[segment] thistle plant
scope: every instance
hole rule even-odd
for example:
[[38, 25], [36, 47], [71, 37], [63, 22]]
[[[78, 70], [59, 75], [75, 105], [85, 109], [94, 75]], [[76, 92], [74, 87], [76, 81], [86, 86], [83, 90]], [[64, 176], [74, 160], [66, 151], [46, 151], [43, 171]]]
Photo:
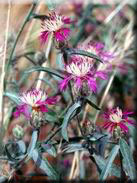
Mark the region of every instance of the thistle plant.
[[[132, 91], [134, 87], [132, 83], [134, 79], [134, 69], [135, 61], [134, 56], [133, 9], [127, 4], [120, 3], [112, 10], [111, 5], [94, 4], [81, 2], [78, 4], [74, 2], [69, 2], [69, 6], [64, 7], [67, 15], [63, 15], [63, 7], [59, 8], [57, 6], [50, 10], [50, 4], [48, 13], [40, 14], [39, 11], [45, 5], [35, 0], [32, 4], [30, 10], [21, 27], [15, 39], [9, 55], [5, 53], [4, 69], [5, 74], [3, 78], [2, 87], [3, 87], [1, 107], [2, 110], [0, 150], [1, 148], [0, 182], [7, 180], [20, 181], [23, 175], [28, 176], [27, 172], [23, 172], [23, 167], [31, 165], [29, 160], [33, 160], [34, 166], [39, 168], [43, 174], [43, 177], [50, 180], [80, 180], [95, 179], [99, 181], [103, 181], [113, 177], [116, 180], [126, 181], [130, 180], [134, 182], [136, 178], [136, 166], [133, 154], [135, 151], [136, 142], [134, 136], [136, 132], [135, 109], [130, 109], [122, 100], [125, 95], [125, 87]], [[38, 48], [31, 46], [31, 51], [27, 50], [27, 46], [23, 49], [21, 54], [15, 49], [19, 47], [19, 38], [23, 33], [25, 36], [24, 28], [30, 20], [34, 30], [29, 29], [29, 35], [37, 28], [33, 41], [39, 44], [42, 51], [41, 56]], [[24, 67], [22, 74], [19, 69], [19, 63], [23, 61], [22, 57], [25, 57], [29, 63], [29, 67]], [[89, 25], [89, 23], [95, 27], [94, 32], [84, 32], [84, 26]], [[103, 15], [104, 10], [107, 15], [104, 20], [98, 20], [99, 16], [98, 11]], [[124, 8], [130, 9], [128, 17], [124, 12]], [[73, 7], [73, 16], [70, 16], [69, 7]], [[124, 72], [121, 72], [121, 68], [126, 68]], [[117, 87], [117, 81], [122, 83]], [[115, 160], [121, 162], [116, 165]], [[56, 160], [55, 164], [50, 159]], [[120, 13], [124, 13], [122, 19]], [[32, 40], [28, 37], [28, 43]], [[5, 171], [4, 165], [8, 167]], [[17, 71], [14, 76], [11, 74]], [[36, 170], [35, 175], [39, 174]], [[23, 45], [26, 45], [26, 39]], [[8, 48], [8, 40], [6, 43]], [[128, 81], [132, 78], [131, 82]]]

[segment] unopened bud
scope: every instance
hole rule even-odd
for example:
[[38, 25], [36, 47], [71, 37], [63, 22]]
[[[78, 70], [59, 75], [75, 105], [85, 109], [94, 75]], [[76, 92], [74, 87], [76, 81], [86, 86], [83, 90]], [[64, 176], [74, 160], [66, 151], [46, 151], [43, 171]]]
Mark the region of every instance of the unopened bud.
[[12, 131], [15, 138], [19, 139], [23, 139], [22, 138], [24, 135], [24, 130], [20, 125], [16, 125], [13, 129]]

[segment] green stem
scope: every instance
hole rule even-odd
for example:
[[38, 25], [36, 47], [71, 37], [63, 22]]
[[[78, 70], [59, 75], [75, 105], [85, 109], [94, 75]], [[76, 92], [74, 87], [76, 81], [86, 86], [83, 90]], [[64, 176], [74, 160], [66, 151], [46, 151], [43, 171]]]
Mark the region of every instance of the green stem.
[[34, 1], [31, 8], [30, 9], [27, 16], [26, 17], [23, 22], [21, 27], [20, 28], [20, 29], [18, 33], [15, 41], [13, 45], [13, 48], [12, 49], [7, 63], [6, 72], [8, 71], [11, 60], [12, 60], [13, 54], [15, 50], [17, 43], [22, 32], [27, 22], [29, 21], [33, 11], [35, 8], [37, 4], [36, 1], [38, 0], [34, 0]]

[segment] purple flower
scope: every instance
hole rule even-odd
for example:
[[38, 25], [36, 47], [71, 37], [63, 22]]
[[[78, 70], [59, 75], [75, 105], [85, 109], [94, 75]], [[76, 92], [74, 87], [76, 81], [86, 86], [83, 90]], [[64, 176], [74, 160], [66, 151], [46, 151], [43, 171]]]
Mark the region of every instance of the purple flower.
[[66, 24], [70, 24], [71, 23], [70, 18], [56, 14], [55, 12], [51, 12], [53, 13], [49, 14], [49, 18], [48, 19], [44, 19], [42, 22], [41, 31], [40, 37], [41, 43], [45, 43], [47, 40], [49, 35], [52, 33], [56, 41], [60, 42], [64, 41], [69, 37], [70, 33], [70, 29], [65, 27]]
[[64, 79], [60, 83], [60, 90], [62, 91], [66, 89], [68, 84], [72, 79], [76, 88], [81, 89], [81, 88], [85, 82], [87, 86], [88, 86], [91, 91], [96, 92], [97, 88], [97, 86], [96, 79], [98, 78], [103, 79], [103, 80], [107, 78], [107, 76], [105, 72], [97, 71], [96, 70], [93, 66], [94, 65], [90, 63], [85, 60], [83, 56], [83, 60], [82, 60], [79, 62], [72, 62], [66, 65], [65, 67], [66, 75]]
[[128, 126], [125, 124], [129, 124], [133, 125], [135, 124], [132, 120], [128, 119], [128, 115], [132, 114], [134, 112], [129, 112], [125, 111], [121, 112], [123, 111], [117, 107], [117, 108], [109, 110], [107, 113], [104, 113], [104, 117], [107, 121], [106, 120], [103, 126], [105, 129], [109, 129], [107, 130], [112, 133], [114, 130], [115, 129], [118, 127], [120, 127], [121, 130], [125, 133], [129, 132], [128, 131]]
[[48, 97], [45, 91], [44, 91], [40, 89], [39, 90], [37, 89], [32, 89], [28, 91], [21, 94], [20, 95], [19, 97], [20, 103], [17, 107], [16, 111], [14, 113], [14, 117], [18, 117], [22, 114], [21, 113], [28, 119], [30, 119], [32, 116], [32, 112], [38, 112], [36, 113], [43, 112], [41, 113], [46, 112], [48, 111], [48, 110], [46, 106], [47, 104], [52, 105], [56, 103], [57, 102], [57, 98], [55, 97]]

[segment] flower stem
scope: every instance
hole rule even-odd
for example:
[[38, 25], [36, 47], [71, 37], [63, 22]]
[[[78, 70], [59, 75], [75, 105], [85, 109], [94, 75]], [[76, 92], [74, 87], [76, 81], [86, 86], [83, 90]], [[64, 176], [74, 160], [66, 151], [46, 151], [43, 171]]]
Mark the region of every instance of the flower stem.
[[[101, 100], [99, 104], [99, 108], [101, 108], [102, 107], [106, 97], [109, 91], [113, 81], [116, 74], [116, 70], [115, 68], [109, 80], [103, 95]], [[97, 111], [95, 117], [93, 121], [94, 126], [95, 124], [97, 119], [100, 112], [101, 111]]]
[[123, 158], [121, 153], [119, 149], [120, 161], [121, 173], [121, 177], [120, 182], [122, 183], [125, 179], [125, 174], [123, 169], [123, 165], [122, 162]]
[[36, 4], [37, 0], [34, 0], [34, 1], [31, 8], [30, 9], [27, 16], [26, 17], [23, 22], [21, 27], [20, 28], [20, 29], [18, 33], [15, 41], [12, 49], [10, 54], [9, 59], [7, 63], [6, 72], [8, 71], [10, 64], [11, 61], [16, 47], [18, 41], [22, 32], [23, 31], [26, 24], [30, 19], [31, 16], [37, 4], [37, 2]]

